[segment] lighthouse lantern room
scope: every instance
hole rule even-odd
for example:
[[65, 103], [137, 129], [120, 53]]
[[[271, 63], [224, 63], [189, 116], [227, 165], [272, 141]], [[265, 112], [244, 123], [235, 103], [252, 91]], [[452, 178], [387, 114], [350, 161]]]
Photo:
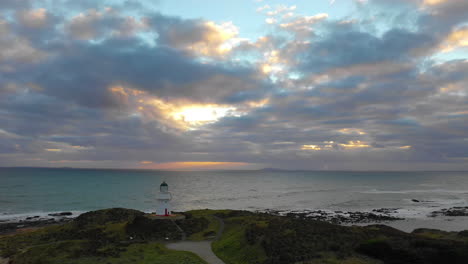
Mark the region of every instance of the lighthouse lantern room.
[[160, 186], [160, 191], [157, 198], [158, 204], [156, 210], [156, 215], [164, 216], [168, 216], [171, 215], [171, 208], [170, 201], [172, 198], [172, 196], [168, 189], [169, 189], [167, 184], [164, 180], [163, 182]]

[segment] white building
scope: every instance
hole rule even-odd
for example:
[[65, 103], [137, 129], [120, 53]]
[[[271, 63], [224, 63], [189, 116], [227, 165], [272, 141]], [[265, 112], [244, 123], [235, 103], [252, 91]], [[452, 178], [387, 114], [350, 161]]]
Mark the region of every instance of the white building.
[[156, 215], [167, 216], [171, 215], [172, 207], [171, 209], [170, 200], [172, 199], [172, 195], [171, 194], [168, 190], [168, 185], [163, 180], [163, 182], [160, 186], [160, 192], [159, 192], [157, 200], [158, 202], [156, 210]]

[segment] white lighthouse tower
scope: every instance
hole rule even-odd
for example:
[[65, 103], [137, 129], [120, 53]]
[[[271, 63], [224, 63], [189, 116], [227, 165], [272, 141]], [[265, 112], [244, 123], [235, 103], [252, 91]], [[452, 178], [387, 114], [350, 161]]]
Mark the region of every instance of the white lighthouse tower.
[[172, 209], [170, 203], [171, 198], [172, 200], [172, 196], [171, 194], [168, 190], [168, 186], [166, 182], [164, 180], [163, 182], [160, 186], [160, 192], [159, 192], [157, 200], [158, 202], [156, 210], [156, 215], [163, 216], [167, 216], [171, 215], [171, 211]]

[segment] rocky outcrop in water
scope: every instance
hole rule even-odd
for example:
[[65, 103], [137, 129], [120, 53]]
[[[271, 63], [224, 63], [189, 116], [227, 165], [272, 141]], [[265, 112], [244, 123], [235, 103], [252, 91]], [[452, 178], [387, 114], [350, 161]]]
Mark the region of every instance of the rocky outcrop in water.
[[389, 214], [396, 213], [397, 208], [381, 208], [379, 209], [375, 209], [370, 212], [363, 212], [355, 211], [357, 212], [341, 211], [310, 210], [298, 211], [281, 211], [269, 210], [265, 212], [275, 215], [284, 215], [289, 217], [300, 218], [305, 218], [313, 220], [323, 221], [338, 224], [370, 223], [374, 223], [390, 221], [403, 220], [403, 218], [396, 217]]
[[437, 211], [433, 211], [430, 215], [431, 217], [444, 216], [468, 216], [468, 207], [451, 207], [453, 208], [446, 209], [442, 209]]

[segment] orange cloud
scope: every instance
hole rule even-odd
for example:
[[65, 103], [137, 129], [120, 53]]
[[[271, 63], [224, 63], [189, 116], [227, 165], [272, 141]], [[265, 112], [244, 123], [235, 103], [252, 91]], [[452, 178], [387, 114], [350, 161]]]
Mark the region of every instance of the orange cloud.
[[242, 40], [236, 37], [239, 33], [238, 29], [232, 22], [228, 22], [220, 24], [217, 24], [211, 21], [208, 21], [203, 24], [206, 30], [203, 35], [201, 40], [196, 42], [188, 43], [187, 49], [197, 54], [208, 56], [219, 56], [227, 53], [231, 51], [234, 45], [235, 45]]
[[60, 152], [64, 150], [61, 149], [49, 148], [44, 150], [47, 150], [45, 151], [54, 152]]
[[344, 129], [340, 129], [339, 132], [345, 134], [356, 134], [363, 135], [368, 134], [362, 130], [354, 128], [342, 128]]
[[150, 169], [171, 170], [203, 170], [226, 169], [240, 169], [248, 167], [253, 164], [241, 162], [222, 162], [202, 161], [204, 162], [196, 161], [187, 161], [185, 162], [175, 162], [159, 163], [155, 164], [151, 162], [152, 163], [144, 163], [140, 162], [140, 164], [147, 165], [143, 167]]
[[304, 145], [300, 148], [303, 150], [322, 150], [323, 148], [317, 145]]
[[441, 45], [442, 52], [448, 52], [460, 47], [468, 47], [468, 27], [464, 27], [454, 31], [446, 38], [445, 42]]
[[430, 6], [437, 5], [448, 1], [446, 0], [424, 0], [423, 4], [426, 5]]
[[400, 149], [410, 149], [413, 147], [409, 145], [405, 145], [407, 146], [402, 146], [398, 148]]
[[339, 145], [347, 149], [363, 148], [367, 148], [371, 146], [367, 144], [369, 143], [364, 142], [357, 140], [359, 141], [350, 141], [346, 144], [341, 144]]

